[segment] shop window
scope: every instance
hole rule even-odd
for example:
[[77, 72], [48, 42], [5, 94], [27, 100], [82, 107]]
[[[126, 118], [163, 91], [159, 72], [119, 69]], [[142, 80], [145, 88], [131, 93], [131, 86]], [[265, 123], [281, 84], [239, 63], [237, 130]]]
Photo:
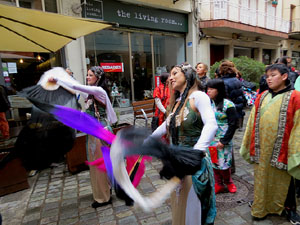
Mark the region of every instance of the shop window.
[[235, 46], [234, 49], [234, 57], [245, 56], [247, 56], [249, 58], [253, 58], [252, 48], [251, 50], [251, 48], [241, 47]]
[[41, 0], [19, 0], [19, 5], [20, 7], [32, 9], [43, 10], [42, 8], [42, 4]]
[[16, 2], [11, 0], [0, 0], [0, 4], [3, 4], [12, 6], [16, 6]]
[[265, 65], [269, 65], [271, 64], [271, 60], [272, 50], [267, 49], [263, 49], [263, 62]]
[[131, 36], [132, 58], [134, 86], [134, 90], [135, 100], [142, 100], [145, 98], [151, 98], [152, 96], [151, 92], [152, 88], [153, 79], [152, 62], [151, 42], [151, 38], [149, 34], [137, 33], [132, 33]]
[[106, 75], [109, 81], [109, 87], [111, 94], [111, 96], [114, 106], [119, 107], [123, 106], [122, 101], [128, 103], [131, 96], [131, 87], [130, 70], [129, 55], [128, 34], [127, 32], [111, 30], [102, 30], [92, 34], [85, 37], [86, 55], [89, 63], [87, 68], [104, 63], [108, 66], [119, 65], [122, 67], [121, 70], [122, 72], [110, 70], [110, 73], [108, 68], [106, 72]]
[[[122, 106], [123, 101], [128, 105], [129, 100], [134, 101], [152, 98], [152, 92], [154, 88], [154, 76], [159, 75], [163, 72], [169, 71], [170, 67], [185, 61], [185, 45], [184, 36], [178, 35], [170, 35], [150, 34], [146, 32], [130, 32], [119, 30], [102, 30], [85, 37], [86, 53], [88, 68], [95, 65], [100, 65], [104, 63], [117, 63], [116, 67], [121, 63], [123, 68], [122, 72], [118, 71], [106, 72], [106, 75], [109, 80], [110, 90], [114, 107]], [[122, 99], [121, 103], [113, 100], [117, 98]], [[119, 96], [115, 97], [116, 86], [118, 91]], [[153, 36], [153, 46], [151, 46], [151, 39]], [[129, 69], [132, 65], [132, 70]], [[131, 44], [129, 47], [129, 41]]]
[[153, 35], [154, 49], [154, 61], [155, 75], [161, 75], [162, 72], [169, 72], [170, 68], [174, 65], [179, 64], [185, 62], [185, 51], [184, 38], [182, 37], [169, 36], [161, 35]]
[[[55, 0], [16, 0], [0, 0], [0, 4], [15, 6], [19, 5], [19, 7], [33, 9], [43, 10], [42, 4], [44, 1], [45, 11], [50, 12], [57, 13], [57, 1]], [[15, 3], [18, 2], [18, 4]]]
[[[57, 13], [57, 1], [55, 0], [19, 0], [19, 6], [25, 8], [41, 10], [49, 12]], [[44, 5], [44, 10], [43, 7], [43, 3]]]
[[50, 12], [57, 13], [57, 4], [56, 0], [44, 0], [45, 7], [45, 11]]

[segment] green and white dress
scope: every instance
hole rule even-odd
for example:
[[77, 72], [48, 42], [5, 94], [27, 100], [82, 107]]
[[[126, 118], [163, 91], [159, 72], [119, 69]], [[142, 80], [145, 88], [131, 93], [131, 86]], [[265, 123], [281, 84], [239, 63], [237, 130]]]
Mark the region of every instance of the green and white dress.
[[[230, 168], [232, 164], [232, 158], [233, 144], [232, 139], [235, 129], [236, 128], [231, 128], [229, 131], [229, 124], [228, 117], [231, 116], [227, 114], [231, 113], [234, 113], [234, 109], [235, 107], [234, 103], [229, 100], [225, 99], [224, 98], [222, 111], [216, 109], [218, 108], [212, 100], [212, 107], [214, 111], [218, 127], [215, 138], [214, 139], [211, 143], [210, 146], [216, 146], [220, 140], [223, 145], [224, 143], [224, 148], [222, 149], [218, 149], [218, 163], [213, 163], [213, 168], [215, 169], [222, 170], [226, 170]], [[233, 116], [235, 115], [230, 115]]]
[[[171, 195], [172, 219], [172, 225], [199, 225], [213, 222], [216, 215], [214, 189], [213, 172], [211, 168], [210, 158], [206, 157], [203, 160], [202, 165], [205, 172], [201, 171], [192, 176], [185, 176], [181, 181], [181, 183]], [[180, 124], [180, 116], [177, 114], [176, 121], [176, 127], [178, 127], [178, 145], [181, 146], [193, 148], [197, 151], [201, 150], [206, 151], [215, 134], [217, 127], [209, 97], [203, 92], [199, 91], [194, 91], [189, 97], [189, 99], [184, 109], [183, 120]], [[174, 113], [171, 113], [163, 124], [161, 125], [153, 132], [152, 137], [161, 137], [166, 134], [170, 123], [170, 120]], [[203, 183], [198, 186], [194, 183], [194, 178], [198, 178]], [[197, 112], [192, 109], [190, 102], [193, 98], [196, 110], [197, 108]], [[199, 191], [204, 193], [206, 191], [200, 198]]]

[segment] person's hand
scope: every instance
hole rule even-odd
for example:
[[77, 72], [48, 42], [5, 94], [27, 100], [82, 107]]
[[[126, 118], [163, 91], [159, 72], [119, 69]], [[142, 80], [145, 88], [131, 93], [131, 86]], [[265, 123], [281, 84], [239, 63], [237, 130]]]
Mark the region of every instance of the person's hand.
[[48, 82], [53, 83], [57, 83], [57, 80], [55, 78], [51, 77], [48, 79]]
[[219, 141], [216, 146], [217, 149], [223, 149], [224, 148], [224, 144], [223, 144]]

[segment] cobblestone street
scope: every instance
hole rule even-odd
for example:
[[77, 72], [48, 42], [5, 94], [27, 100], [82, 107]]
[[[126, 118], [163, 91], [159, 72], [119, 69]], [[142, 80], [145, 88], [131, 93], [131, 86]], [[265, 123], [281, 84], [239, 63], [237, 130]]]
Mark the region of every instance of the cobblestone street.
[[[89, 171], [84, 171], [74, 175], [68, 172], [66, 164], [62, 163], [53, 168], [41, 171], [33, 177], [29, 178], [30, 184], [30, 189], [7, 195], [0, 198], [0, 211], [3, 217], [3, 225], [53, 225], [86, 224], [93, 225], [99, 224], [103, 225], [126, 224], [134, 225], [135, 224], [143, 225], [158, 224], [171, 224], [171, 212], [170, 201], [168, 200], [160, 207], [153, 212], [149, 213], [145, 213], [138, 209], [126, 206], [124, 202], [117, 199], [113, 192], [113, 204], [94, 209], [90, 206], [93, 201], [89, 175]], [[284, 217], [270, 216], [262, 221], [253, 221], [250, 214], [250, 208], [247, 202], [253, 199], [253, 168], [241, 158], [238, 152], [243, 135], [243, 131], [237, 131], [234, 139], [235, 149], [234, 147], [236, 171], [233, 178], [237, 187], [237, 193], [233, 194], [227, 193], [217, 195], [217, 203], [218, 211], [217, 218], [215, 222], [216, 225], [268, 224], [285, 225], [291, 224]], [[159, 160], [154, 160], [150, 163], [147, 163], [145, 174], [138, 188], [142, 194], [149, 194], [166, 182], [159, 179], [159, 171], [162, 166]], [[120, 122], [134, 123], [132, 114], [121, 115]], [[144, 120], [137, 121], [137, 126], [144, 126]], [[247, 121], [245, 118], [244, 127]]]

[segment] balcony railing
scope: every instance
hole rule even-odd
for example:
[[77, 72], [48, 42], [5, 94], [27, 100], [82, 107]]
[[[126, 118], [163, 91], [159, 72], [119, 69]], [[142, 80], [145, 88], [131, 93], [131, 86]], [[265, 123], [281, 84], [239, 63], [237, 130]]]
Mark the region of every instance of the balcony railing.
[[202, 21], [209, 20], [216, 20], [223, 19], [231, 21], [259, 27], [286, 33], [290, 32], [290, 21], [282, 19], [281, 17], [277, 17], [255, 9], [242, 6], [236, 3], [233, 3], [229, 0], [200, 0], [199, 3], [200, 14], [200, 18]]
[[291, 28], [290, 32], [300, 32], [300, 17], [299, 19], [295, 19], [292, 21], [291, 22]]

